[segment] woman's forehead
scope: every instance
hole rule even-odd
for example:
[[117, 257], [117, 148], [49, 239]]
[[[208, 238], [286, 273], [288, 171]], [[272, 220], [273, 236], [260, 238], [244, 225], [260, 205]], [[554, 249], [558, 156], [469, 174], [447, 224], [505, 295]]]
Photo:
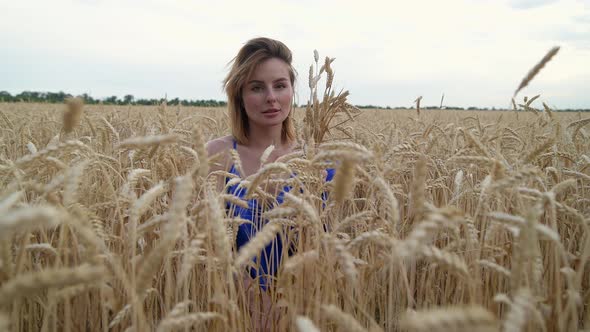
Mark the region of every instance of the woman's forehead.
[[248, 80], [248, 84], [252, 81], [256, 81], [271, 82], [282, 80], [284, 79], [289, 80], [290, 78], [290, 68], [288, 64], [284, 61], [280, 59], [276, 58], [272, 58], [264, 61], [257, 65], [253, 72]]

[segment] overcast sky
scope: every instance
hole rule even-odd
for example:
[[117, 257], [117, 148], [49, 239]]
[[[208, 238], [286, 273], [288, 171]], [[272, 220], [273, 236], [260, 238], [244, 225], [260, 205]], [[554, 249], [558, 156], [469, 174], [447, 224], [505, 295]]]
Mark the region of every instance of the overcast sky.
[[344, 0], [332, 1], [310, 0], [256, 1], [56, 0], [0, 0], [0, 89], [15, 93], [25, 90], [44, 91], [62, 91], [75, 94], [88, 93], [95, 97], [131, 94], [138, 98], [177, 97], [191, 99], [226, 99], [221, 87], [228, 63], [248, 39], [263, 36], [281, 40], [293, 51], [295, 68], [299, 71], [298, 103], [305, 103], [309, 94], [306, 85], [309, 65], [313, 62], [313, 50], [317, 49], [321, 56], [334, 57], [335, 85], [350, 91], [350, 103], [388, 106], [410, 106], [417, 96], [423, 95], [423, 105], [438, 105], [443, 92], [446, 105], [462, 106], [507, 107], [511, 96], [525, 74], [552, 46], [561, 46], [561, 51], [519, 96], [542, 94], [541, 99], [558, 108], [590, 108], [590, 0], [422, 0], [402, 1]]

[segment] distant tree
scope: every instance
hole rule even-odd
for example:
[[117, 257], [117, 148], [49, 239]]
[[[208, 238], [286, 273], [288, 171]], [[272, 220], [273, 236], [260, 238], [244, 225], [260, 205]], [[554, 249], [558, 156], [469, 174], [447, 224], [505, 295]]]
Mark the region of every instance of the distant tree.
[[11, 102], [13, 101], [13, 97], [9, 92], [5, 91], [0, 91], [0, 101], [5, 102]]
[[105, 98], [104, 101], [105, 104], [117, 104], [118, 102], [118, 97], [116, 96], [112, 96]]
[[83, 99], [86, 104], [96, 104], [99, 102], [91, 96], [86, 93], [82, 93], [84, 94], [78, 96], [78, 97]]
[[130, 94], [128, 94], [124, 96], [123, 103], [126, 104], [132, 104], [134, 101], [134, 96]]
[[52, 92], [48, 92], [47, 91], [45, 100], [51, 103], [63, 103], [67, 97], [72, 97], [72, 95], [64, 93], [65, 92], [61, 91], [56, 93]]
[[360, 109], [383, 109], [383, 107], [374, 105], [356, 105], [354, 106]]
[[23, 91], [15, 96], [16, 99], [28, 102], [32, 102], [35, 100], [32, 100], [33, 95], [32, 92], [28, 91]]

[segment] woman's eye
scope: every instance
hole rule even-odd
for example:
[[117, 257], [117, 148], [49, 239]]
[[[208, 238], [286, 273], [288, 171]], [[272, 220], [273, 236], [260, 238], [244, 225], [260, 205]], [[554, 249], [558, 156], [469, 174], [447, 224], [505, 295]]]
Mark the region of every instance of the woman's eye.
[[284, 84], [280, 84], [276, 86], [276, 88], [281, 89], [285, 88], [287, 86]]
[[251, 90], [255, 92], [258, 92], [262, 90], [263, 89], [259, 86], [253, 86]]

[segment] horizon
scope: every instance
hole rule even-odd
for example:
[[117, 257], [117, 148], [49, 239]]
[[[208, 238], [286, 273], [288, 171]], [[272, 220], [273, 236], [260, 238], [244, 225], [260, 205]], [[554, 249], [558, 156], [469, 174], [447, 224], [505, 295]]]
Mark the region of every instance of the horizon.
[[[15, 94], [25, 91], [63, 92], [78, 95], [85, 93], [97, 99], [128, 94], [147, 99], [167, 97], [196, 100], [227, 100], [220, 85], [228, 70], [227, 64], [247, 40], [259, 36], [265, 36], [283, 41], [292, 51], [298, 78], [296, 104], [305, 104], [308, 98], [307, 73], [313, 61], [313, 50], [318, 49], [321, 59], [327, 56], [337, 58], [333, 64], [336, 88], [350, 91], [349, 103], [356, 105], [410, 107], [418, 96], [423, 96], [423, 105], [440, 105], [441, 94], [445, 95], [445, 105], [461, 107], [508, 108], [513, 92], [527, 72], [554, 46], [561, 46], [560, 51], [517, 97], [517, 103], [525, 96], [542, 95], [539, 99], [555, 109], [590, 109], [590, 95], [586, 93], [590, 77], [590, 68], [585, 64], [590, 55], [590, 0], [466, 0], [399, 2], [372, 1], [360, 3], [354, 1], [313, 3], [308, 1], [263, 1], [256, 6], [227, 0], [221, 3], [145, 1], [59, 0], [48, 4], [42, 1], [24, 0], [17, 2], [0, 2], [0, 10], [11, 14], [0, 23], [0, 50], [5, 66], [0, 71], [0, 89]], [[267, 15], [258, 8], [272, 9], [272, 15]]]
[[[165, 100], [170, 105], [177, 105], [184, 102], [192, 102], [197, 103], [202, 102], [227, 103], [227, 100], [205, 99], [184, 99], [176, 97], [170, 99], [166, 96], [161, 98], [138, 98], [132, 95], [133, 100], [129, 102], [124, 101], [128, 94], [121, 96], [111, 96], [99, 98], [86, 94], [78, 95], [69, 93], [65, 91], [20, 91], [24, 93], [30, 92], [35, 93], [55, 94], [64, 93], [66, 98], [73, 97], [78, 97], [83, 99], [87, 102], [86, 97], [90, 97], [91, 101], [88, 105], [97, 105], [101, 104], [108, 105], [115, 105], [154, 106]], [[477, 105], [472, 105], [464, 107], [453, 105], [447, 105], [443, 103], [441, 109], [440, 105], [420, 105], [420, 110], [457, 110], [510, 111], [514, 109], [507, 107], [481, 107]], [[362, 109], [377, 109], [406, 110], [417, 109], [415, 104], [407, 106], [403, 105], [385, 105], [363, 104], [353, 104], [353, 106]], [[559, 109], [555, 108], [551, 111], [590, 111], [590, 108], [563, 108]], [[59, 104], [65, 101], [52, 102], [50, 101], [32, 101], [28, 100], [24, 102], [37, 103]], [[183, 105], [181, 106], [212, 107], [226, 107], [226, 105]], [[307, 103], [295, 104], [295, 108], [305, 108]], [[19, 101], [4, 101], [2, 95], [0, 95], [0, 103], [5, 102], [7, 103]], [[116, 103], [106, 100], [113, 97], [116, 97]], [[17, 94], [11, 94], [14, 99], [21, 93]], [[8, 91], [0, 90], [0, 94]], [[144, 103], [149, 101], [149, 104]]]

